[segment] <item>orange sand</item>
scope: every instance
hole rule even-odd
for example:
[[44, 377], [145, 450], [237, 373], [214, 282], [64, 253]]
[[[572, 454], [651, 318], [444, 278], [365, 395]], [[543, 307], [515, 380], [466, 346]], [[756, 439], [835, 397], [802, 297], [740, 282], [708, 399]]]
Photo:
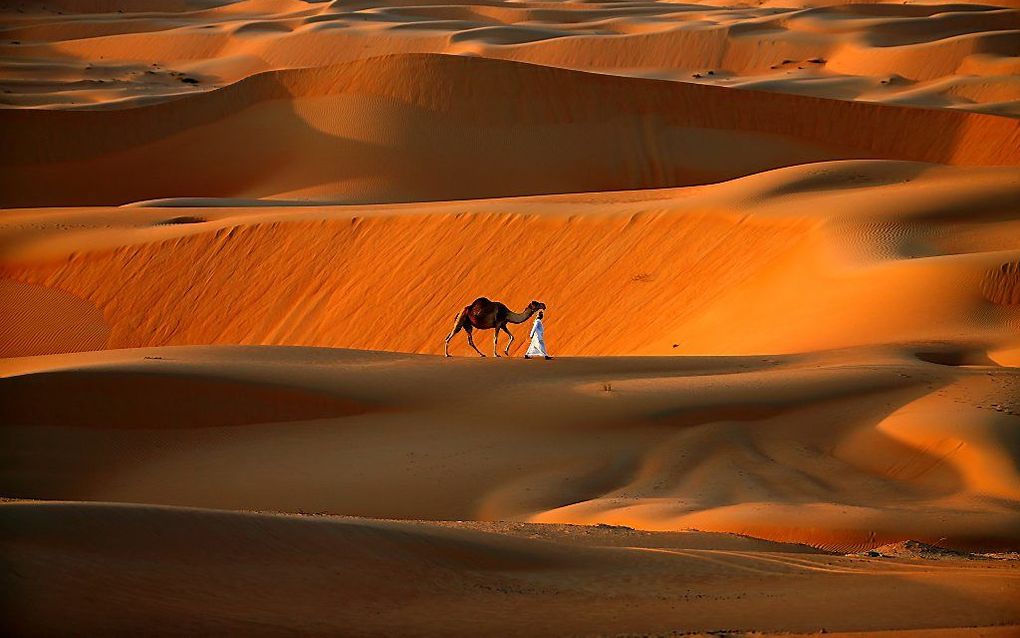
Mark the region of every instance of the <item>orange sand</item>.
[[[728, 6], [696, 0], [683, 3], [502, 2], [493, 0], [441, 3], [406, 0], [307, 3], [300, 0], [249, 0], [235, 3], [213, 0], [142, 0], [126, 4], [119, 0], [17, 0], [18, 12], [8, 9], [0, 36], [2, 103], [15, 107], [102, 108], [136, 105], [183, 96], [230, 84], [259, 71], [337, 64], [392, 53], [442, 53], [524, 61], [550, 66], [843, 99], [1020, 115], [1020, 89], [1017, 35], [1020, 19], [1017, 0], [978, 2], [888, 3], [829, 0], [781, 0]], [[123, 10], [139, 12], [126, 21]]]
[[[13, 110], [5, 113], [6, 156], [0, 178], [1, 203], [10, 207], [114, 204], [168, 197], [251, 197], [364, 203], [438, 200], [689, 185], [723, 180], [784, 166], [834, 159], [877, 158], [969, 165], [1013, 165], [1020, 161], [1020, 121], [996, 116], [889, 106], [593, 74], [480, 58], [415, 54], [390, 56], [307, 70], [285, 70], [255, 75], [224, 88], [180, 100], [130, 109], [94, 111]], [[916, 129], [938, 131], [938, 135], [910, 135]]]
[[[11, 634], [676, 635], [876, 635], [903, 638], [1020, 635], [1020, 276], [1020, 11], [1016, 2], [921, 4], [769, 0], [755, 6], [660, 2], [306, 2], [302, 0], [20, 0], [0, 6], [0, 302], [0, 585], [7, 601], [0, 631]], [[458, 334], [449, 360], [436, 357], [459, 309], [481, 294], [522, 309], [532, 298], [545, 301], [552, 362], [519, 360], [528, 324], [514, 326], [516, 360], [478, 359]], [[917, 552], [909, 538], [966, 553]], [[475, 340], [491, 354], [491, 331]]]
[[[18, 282], [71, 293], [102, 314], [109, 329], [108, 347], [229, 343], [333, 346], [437, 354], [458, 310], [480, 293], [505, 300], [517, 310], [536, 297], [549, 304], [549, 347], [564, 355], [800, 352], [872, 344], [960, 341], [963, 348], [983, 351], [1019, 346], [1020, 308], [1012, 301], [1019, 292], [1020, 226], [1013, 203], [1020, 197], [1020, 180], [1014, 168], [952, 169], [909, 163], [870, 161], [804, 165], [702, 188], [393, 206], [201, 208], [96, 208], [55, 211], [10, 211], [0, 226], [0, 273]], [[94, 317], [84, 311], [67, 317], [65, 340], [80, 333], [84, 348], [93, 347]], [[21, 311], [28, 322], [40, 312], [26, 303]], [[453, 352], [469, 353], [461, 334]], [[37, 353], [28, 341], [23, 354]]]

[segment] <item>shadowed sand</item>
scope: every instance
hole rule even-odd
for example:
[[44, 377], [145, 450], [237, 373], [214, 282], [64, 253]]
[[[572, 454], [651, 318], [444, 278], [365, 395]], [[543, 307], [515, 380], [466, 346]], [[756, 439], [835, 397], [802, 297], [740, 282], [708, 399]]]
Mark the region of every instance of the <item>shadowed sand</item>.
[[[7, 149], [0, 178], [1, 203], [9, 207], [111, 204], [170, 197], [269, 197], [337, 200], [358, 203], [441, 200], [584, 191], [599, 191], [703, 184], [807, 162], [864, 157], [968, 165], [1014, 165], [1020, 158], [1020, 121], [989, 115], [882, 105], [578, 72], [507, 61], [445, 55], [401, 54], [324, 67], [266, 72], [217, 90], [155, 105], [106, 111], [12, 110], [2, 112]], [[908, 135], [919, 128], [932, 134]]]
[[692, 528], [735, 532], [853, 552], [908, 538], [983, 551], [1007, 549], [1020, 544], [1020, 476], [1014, 463], [1020, 379], [1015, 368], [941, 365], [933, 351], [859, 350], [781, 357], [582, 358], [546, 362], [465, 360], [314, 348], [191, 347], [108, 352], [6, 360], [0, 390], [7, 412], [0, 492], [15, 497], [157, 503], [219, 508], [327, 512], [386, 518], [611, 523], [656, 530]]
[[[744, 538], [693, 532], [651, 535], [630, 531], [495, 525], [470, 527], [326, 517], [302, 517], [146, 506], [60, 503], [8, 503], [0, 505], [3, 554], [12, 557], [5, 585], [18, 584], [11, 601], [17, 610], [2, 621], [9, 631], [60, 631], [70, 625], [85, 633], [241, 632], [247, 635], [310, 633], [433, 635], [525, 634], [538, 636], [729, 630], [747, 627], [812, 632], [894, 628], [905, 625], [951, 629], [947, 635], [1003, 637], [1011, 635], [1019, 618], [1013, 606], [1020, 576], [1014, 563], [994, 561], [938, 562], [832, 556]], [[105, 580], [103, 597], [91, 596], [79, 583], [92, 580], [99, 568]], [[973, 628], [992, 619], [1011, 626]], [[860, 608], [848, 614], [846, 600], [853, 599]]]

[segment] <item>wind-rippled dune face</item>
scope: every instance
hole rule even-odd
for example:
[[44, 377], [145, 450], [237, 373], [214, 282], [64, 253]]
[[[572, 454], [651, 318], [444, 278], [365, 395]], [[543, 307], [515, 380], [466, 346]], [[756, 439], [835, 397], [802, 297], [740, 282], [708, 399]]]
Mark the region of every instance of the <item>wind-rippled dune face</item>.
[[[0, 240], [8, 249], [2, 272], [24, 290], [38, 290], [22, 305], [25, 321], [46, 311], [44, 291], [57, 290], [94, 311], [66, 314], [67, 337], [49, 352], [94, 348], [96, 313], [108, 327], [107, 348], [195, 344], [316, 345], [439, 354], [456, 313], [482, 290], [510, 300], [544, 299], [553, 324], [548, 341], [558, 353], [576, 355], [789, 353], [865, 345], [945, 341], [992, 349], [1015, 347], [1020, 308], [1015, 301], [1020, 228], [1014, 203], [1020, 198], [1020, 179], [1012, 167], [953, 169], [903, 162], [861, 161], [806, 165], [699, 188], [395, 205], [278, 207], [267, 201], [256, 207], [197, 208], [198, 201], [166, 201], [142, 207], [10, 212], [0, 226]], [[39, 354], [39, 344], [26, 339], [22, 354]], [[466, 352], [459, 334], [453, 352]]]
[[[0, 502], [4, 635], [299, 634], [338, 635], [768, 635], [1015, 636], [1020, 630], [1020, 106], [1020, 11], [1016, 3], [706, 2], [171, 0], [16, 0], [0, 4]], [[507, 304], [508, 332], [454, 330], [465, 308], [481, 295]], [[553, 360], [524, 359], [536, 300]]]

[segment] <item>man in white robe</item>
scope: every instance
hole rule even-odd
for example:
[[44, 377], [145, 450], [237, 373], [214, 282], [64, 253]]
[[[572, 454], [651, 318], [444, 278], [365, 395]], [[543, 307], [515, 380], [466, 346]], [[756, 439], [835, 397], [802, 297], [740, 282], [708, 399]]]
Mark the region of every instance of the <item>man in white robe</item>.
[[552, 359], [547, 352], [544, 340], [544, 327], [543, 323], [544, 311], [538, 311], [530, 332], [530, 337], [531, 341], [528, 349], [523, 358], [530, 359], [534, 356], [541, 356], [548, 360]]

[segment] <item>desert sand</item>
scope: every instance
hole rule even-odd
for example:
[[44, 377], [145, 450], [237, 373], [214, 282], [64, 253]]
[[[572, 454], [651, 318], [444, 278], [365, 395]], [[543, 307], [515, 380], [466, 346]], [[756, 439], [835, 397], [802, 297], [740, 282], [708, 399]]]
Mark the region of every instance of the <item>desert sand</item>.
[[[15, 0], [0, 9], [0, 539], [4, 635], [816, 635], [934, 638], [1020, 636], [1020, 7], [1014, 2], [898, 3], [780, 0], [757, 3], [245, 0]], [[511, 357], [495, 358], [491, 330], [475, 333], [482, 359], [457, 334], [449, 360], [440, 356], [457, 312], [481, 294], [518, 309], [541, 299], [552, 361], [523, 361], [530, 321], [512, 326]]]

